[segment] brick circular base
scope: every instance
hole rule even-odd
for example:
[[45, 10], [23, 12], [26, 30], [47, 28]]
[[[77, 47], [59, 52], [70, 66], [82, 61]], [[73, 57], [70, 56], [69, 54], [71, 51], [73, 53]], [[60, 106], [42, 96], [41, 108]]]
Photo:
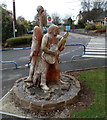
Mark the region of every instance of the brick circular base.
[[[55, 83], [53, 85], [53, 83], [48, 85], [50, 89], [50, 91], [46, 93], [44, 93], [42, 89], [41, 89], [36, 86], [34, 86], [25, 90], [23, 84], [24, 86], [24, 81], [27, 77], [22, 78], [16, 81], [13, 87], [13, 98], [15, 102], [15, 103], [19, 104], [21, 108], [27, 109], [32, 111], [33, 112], [44, 111], [48, 112], [54, 110], [60, 109], [61, 108], [65, 108], [65, 106], [69, 105], [73, 103], [74, 103], [77, 98], [78, 94], [80, 90], [80, 84], [78, 80], [74, 77], [66, 74], [67, 73], [63, 73], [62, 75], [61, 73], [61, 80], [65, 82], [66, 80], [67, 85], [59, 85]], [[29, 92], [29, 90], [31, 90], [34, 92]], [[33, 93], [35, 94], [32, 94]]]

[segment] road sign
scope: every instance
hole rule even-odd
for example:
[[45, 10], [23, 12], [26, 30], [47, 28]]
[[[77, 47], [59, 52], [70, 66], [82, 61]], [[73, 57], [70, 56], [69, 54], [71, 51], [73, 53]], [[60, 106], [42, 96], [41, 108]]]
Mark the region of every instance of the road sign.
[[51, 17], [48, 17], [48, 21], [51, 21]]
[[107, 16], [105, 19], [106, 23], [107, 21]]
[[70, 26], [68, 24], [66, 27], [66, 31], [70, 31]]

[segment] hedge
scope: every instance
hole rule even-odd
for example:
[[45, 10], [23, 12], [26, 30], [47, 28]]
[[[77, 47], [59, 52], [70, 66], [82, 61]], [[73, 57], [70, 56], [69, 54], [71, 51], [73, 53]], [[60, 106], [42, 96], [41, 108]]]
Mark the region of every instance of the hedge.
[[89, 30], [96, 30], [96, 26], [94, 25], [88, 25], [84, 27], [86, 28], [84, 29]]
[[31, 44], [32, 38], [32, 36], [24, 36], [20, 37], [10, 38], [6, 40], [6, 46], [11, 47], [13, 46], [27, 44]]
[[106, 26], [104, 25], [96, 25], [96, 29], [106, 29]]
[[87, 30], [92, 30], [105, 29], [106, 28], [105, 25], [97, 24], [99, 25], [88, 25], [84, 28]]

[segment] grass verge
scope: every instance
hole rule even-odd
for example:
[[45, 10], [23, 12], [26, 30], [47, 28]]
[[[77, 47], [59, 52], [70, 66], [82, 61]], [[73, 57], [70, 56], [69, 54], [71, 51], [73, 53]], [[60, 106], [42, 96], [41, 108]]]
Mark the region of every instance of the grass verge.
[[85, 85], [90, 89], [93, 94], [94, 92], [94, 97], [92, 103], [92, 105], [86, 109], [82, 110], [79, 112], [74, 113], [72, 116], [72, 118], [102, 118], [106, 117], [105, 112], [105, 98], [107, 94], [106, 95], [105, 88], [105, 84], [107, 84], [107, 81], [105, 80], [107, 77], [106, 78], [105, 74], [107, 70], [107, 68], [100, 68], [102, 69], [98, 69], [84, 72], [77, 74], [77, 78], [80, 80], [83, 80]]

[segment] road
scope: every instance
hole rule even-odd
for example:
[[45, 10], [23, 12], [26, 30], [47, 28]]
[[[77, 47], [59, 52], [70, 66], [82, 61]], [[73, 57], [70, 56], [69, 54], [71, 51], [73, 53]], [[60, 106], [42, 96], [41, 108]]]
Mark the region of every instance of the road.
[[[18, 69], [15, 69], [14, 63], [13, 65], [12, 63], [4, 64], [2, 66], [2, 70], [1, 69], [0, 71], [2, 71], [2, 97], [3, 96], [10, 90], [16, 80], [22, 77], [27, 76], [28, 76], [29, 70], [29, 68], [24, 66], [29, 62], [29, 58], [30, 50], [15, 50], [13, 51], [3, 51], [2, 54], [2, 60], [5, 61], [15, 61], [18, 65]], [[60, 66], [61, 66], [61, 71], [63, 72], [71, 70], [83, 69], [88, 68], [98, 67], [105, 66], [105, 60], [104, 58], [88, 57], [87, 56], [81, 57], [74, 57], [74, 60], [71, 60], [72, 57], [76, 55], [82, 55], [84, 50], [83, 51], [83, 46], [66, 46], [64, 51], [60, 53], [60, 62], [62, 62]], [[94, 37], [86, 36], [72, 33], [68, 36], [66, 44], [83, 44], [84, 46], [88, 46], [88, 45], [92, 39], [97, 39]], [[71, 62], [67, 62], [68, 61], [72, 61]], [[64, 34], [63, 32], [62, 34]], [[63, 61], [67, 61], [65, 62]]]

